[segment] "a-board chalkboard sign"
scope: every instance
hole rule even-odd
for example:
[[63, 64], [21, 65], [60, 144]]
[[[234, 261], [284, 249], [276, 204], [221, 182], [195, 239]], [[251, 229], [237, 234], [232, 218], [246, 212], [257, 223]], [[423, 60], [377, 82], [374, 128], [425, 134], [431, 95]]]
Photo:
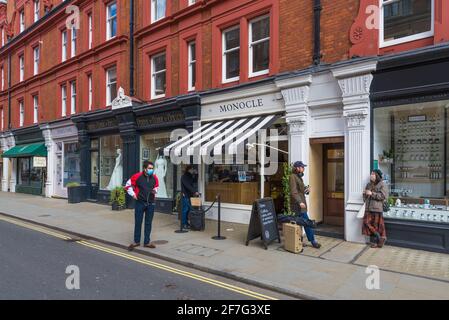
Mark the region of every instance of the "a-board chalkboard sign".
[[250, 241], [260, 237], [263, 242], [266, 250], [268, 249], [268, 245], [275, 240], [278, 240], [281, 244], [281, 240], [278, 227], [276, 211], [275, 210], [274, 203], [272, 198], [266, 198], [257, 200], [253, 204], [252, 211], [247, 236], [246, 245], [247, 247]]

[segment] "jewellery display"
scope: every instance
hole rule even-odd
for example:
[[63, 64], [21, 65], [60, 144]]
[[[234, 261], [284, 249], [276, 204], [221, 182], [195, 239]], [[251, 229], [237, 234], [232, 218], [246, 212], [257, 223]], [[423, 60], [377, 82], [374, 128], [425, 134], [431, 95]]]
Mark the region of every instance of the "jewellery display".
[[403, 219], [412, 220], [417, 220], [433, 222], [444, 223], [449, 223], [449, 211], [445, 210], [433, 209], [414, 209], [398, 207], [391, 207], [390, 211], [385, 214], [385, 218]]

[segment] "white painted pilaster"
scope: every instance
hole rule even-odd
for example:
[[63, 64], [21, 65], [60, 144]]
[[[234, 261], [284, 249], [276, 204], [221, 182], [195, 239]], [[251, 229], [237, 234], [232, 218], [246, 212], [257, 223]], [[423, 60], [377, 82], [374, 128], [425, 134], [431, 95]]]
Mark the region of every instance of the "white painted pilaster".
[[41, 128], [45, 142], [45, 145], [47, 149], [47, 174], [45, 184], [45, 196], [48, 198], [52, 197], [53, 193], [54, 193], [53, 186], [55, 167], [54, 169], [55, 163], [54, 150], [55, 146], [51, 135], [51, 131], [50, 126], [46, 125]]
[[[9, 188], [9, 165], [10, 161], [8, 158], [4, 158], [2, 166], [3, 175], [1, 183], [1, 190], [5, 192], [8, 192]], [[0, 139], [1, 147], [3, 152], [5, 152], [9, 150], [9, 148], [6, 137], [2, 135]]]
[[[6, 165], [11, 167], [7, 169], [10, 169], [10, 174], [9, 181], [5, 181], [5, 186], [2, 186], [2, 189], [8, 189], [8, 182], [9, 184], [9, 191], [15, 193], [16, 186], [17, 180], [17, 159], [5, 159], [8, 164]], [[15, 145], [15, 139], [13, 133], [9, 133], [5, 135], [7, 147], [8, 150], [14, 147]]]
[[371, 148], [370, 135], [370, 100], [369, 96], [371, 83], [373, 78], [372, 73], [376, 67], [376, 62], [371, 61], [335, 69], [333, 73], [337, 80], [342, 92], [343, 110], [343, 115], [346, 119], [345, 142], [345, 236], [346, 241], [365, 243], [365, 238], [362, 234], [362, 220], [356, 217], [359, 210], [363, 204], [362, 191], [369, 179], [370, 171], [370, 152]]

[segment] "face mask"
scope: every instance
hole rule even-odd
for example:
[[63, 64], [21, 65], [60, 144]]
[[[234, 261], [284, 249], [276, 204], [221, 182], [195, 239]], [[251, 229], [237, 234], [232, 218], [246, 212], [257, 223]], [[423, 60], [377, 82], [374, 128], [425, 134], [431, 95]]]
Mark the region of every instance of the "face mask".
[[154, 171], [153, 169], [147, 169], [147, 171], [146, 171], [148, 175], [151, 175], [149, 176], [153, 175]]
[[304, 178], [304, 173], [298, 173], [298, 176], [302, 178], [303, 176]]
[[375, 176], [371, 176], [370, 178], [371, 182], [375, 182], [376, 181], [376, 177]]

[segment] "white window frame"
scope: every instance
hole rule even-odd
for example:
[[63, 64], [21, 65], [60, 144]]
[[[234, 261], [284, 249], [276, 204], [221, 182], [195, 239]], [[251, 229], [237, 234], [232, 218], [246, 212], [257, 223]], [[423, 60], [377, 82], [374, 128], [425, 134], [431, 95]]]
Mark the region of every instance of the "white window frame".
[[[196, 58], [197, 54], [197, 50], [196, 41], [192, 41], [188, 43], [188, 91], [193, 91], [195, 90], [195, 86], [193, 83], [193, 78], [192, 80], [193, 72], [193, 68], [195, 68], [195, 72], [197, 67], [197, 60]], [[195, 60], [192, 60], [192, 47], [193, 43], [195, 46]], [[196, 83], [197, 81], [198, 73], [196, 72]]]
[[71, 81], [70, 84], [71, 102], [71, 115], [72, 115], [76, 114], [77, 100], [76, 101], [77, 94], [76, 81]]
[[[167, 0], [151, 0], [151, 23], [154, 23], [165, 18], [167, 13]], [[157, 6], [157, 2], [159, 1], [165, 1], [165, 11], [163, 16], [157, 19], [156, 20]]]
[[22, 127], [24, 126], [24, 118], [25, 114], [24, 105], [24, 101], [22, 100], [20, 101], [19, 102], [19, 110], [20, 114], [19, 121], [19, 126]]
[[[106, 36], [106, 40], [108, 40], [112, 39], [116, 37], [116, 34], [114, 35], [111, 34], [111, 29], [112, 21], [115, 20], [117, 25], [117, 17], [118, 7], [116, 2], [112, 2], [107, 5], [107, 13], [106, 17], [107, 21], [106, 20], [107, 28], [106, 32], [107, 32]], [[114, 16], [110, 16], [110, 10], [113, 5], [117, 6], [116, 7], [116, 15]]]
[[66, 117], [67, 115], [67, 87], [66, 85], [62, 85], [61, 88], [61, 113], [62, 117]]
[[399, 0], [389, 0], [384, 2], [383, 0], [379, 0], [380, 15], [379, 24], [379, 47], [382, 48], [399, 44], [405, 43], [422, 39], [434, 36], [435, 11], [435, 5], [434, 0], [431, 0], [431, 30], [417, 34], [397, 39], [384, 41], [384, 6], [393, 3], [401, 1]]
[[77, 31], [75, 25], [73, 25], [71, 31], [71, 56], [72, 58], [76, 56], [77, 50]]
[[196, 2], [196, 0], [188, 0], [188, 4], [189, 6], [195, 4]]
[[1, 70], [1, 89], [2, 91], [5, 90], [5, 77], [4, 68], [2, 65]]
[[20, 69], [19, 80], [21, 82], [23, 82], [25, 77], [25, 61], [23, 53], [20, 57], [19, 55], [19, 65]]
[[25, 11], [23, 8], [19, 13], [19, 27], [20, 33], [24, 31], [25, 31]]
[[67, 56], [68, 38], [68, 34], [67, 30], [63, 30], [61, 34], [62, 40], [61, 38], [62, 44], [62, 62], [64, 62], [67, 60]]
[[88, 18], [88, 29], [89, 27], [88, 34], [88, 49], [92, 49], [93, 45], [93, 18], [92, 13], [89, 13]]
[[38, 0], [34, 0], [34, 22], [37, 22], [40, 18], [40, 1]]
[[[249, 78], [255, 77], [263, 75], [269, 74], [269, 66], [267, 70], [262, 70], [257, 72], [253, 72], [253, 46], [267, 41], [270, 43], [271, 41], [271, 23], [270, 16], [266, 15], [254, 19], [250, 21], [249, 20], [248, 29], [249, 35], [248, 40], [249, 70]], [[269, 19], [270, 24], [270, 28], [269, 37], [258, 40], [254, 42], [252, 42], [252, 35], [253, 23], [257, 22], [265, 19]], [[270, 44], [269, 46], [269, 55], [271, 54], [270, 50], [271, 46]]]
[[165, 55], [166, 59], [166, 52], [161, 52], [163, 53], [156, 54], [151, 57], [151, 99], [158, 99], [166, 97], [166, 93], [157, 95], [155, 91], [156, 87], [156, 83], [155, 79], [157, 75], [162, 73], [166, 73], [166, 84], [165, 84], [167, 87], [167, 59], [165, 69], [155, 72], [155, 58], [157, 58]]
[[92, 110], [93, 98], [93, 87], [92, 78], [92, 74], [89, 74], [88, 77], [88, 110], [90, 111]]
[[37, 46], [33, 49], [33, 59], [34, 63], [33, 68], [33, 74], [36, 75], [39, 73], [40, 54], [40, 48], [41, 47]]
[[240, 32], [240, 25], [237, 25], [230, 28], [226, 29], [222, 31], [222, 83], [228, 83], [238, 81], [240, 80], [240, 76], [239, 76], [232, 78], [227, 79], [226, 76], [226, 66], [227, 68], [226, 61], [226, 54], [239, 50], [240, 51], [239, 58], [240, 60], [241, 50], [241, 43], [239, 43], [239, 47], [234, 48], [229, 50], [225, 50], [226, 46], [226, 40], [225, 35], [226, 33], [234, 30], [239, 29], [239, 34]]
[[34, 124], [38, 123], [38, 119], [39, 103], [38, 95], [34, 95], [33, 98], [33, 122]]
[[[106, 104], [107, 106], [111, 106], [112, 104], [112, 93], [111, 88], [114, 83], [116, 84], [116, 88], [117, 86], [117, 67], [115, 66], [106, 70]], [[115, 82], [111, 82], [110, 77], [110, 72], [113, 70], [115, 70]]]

